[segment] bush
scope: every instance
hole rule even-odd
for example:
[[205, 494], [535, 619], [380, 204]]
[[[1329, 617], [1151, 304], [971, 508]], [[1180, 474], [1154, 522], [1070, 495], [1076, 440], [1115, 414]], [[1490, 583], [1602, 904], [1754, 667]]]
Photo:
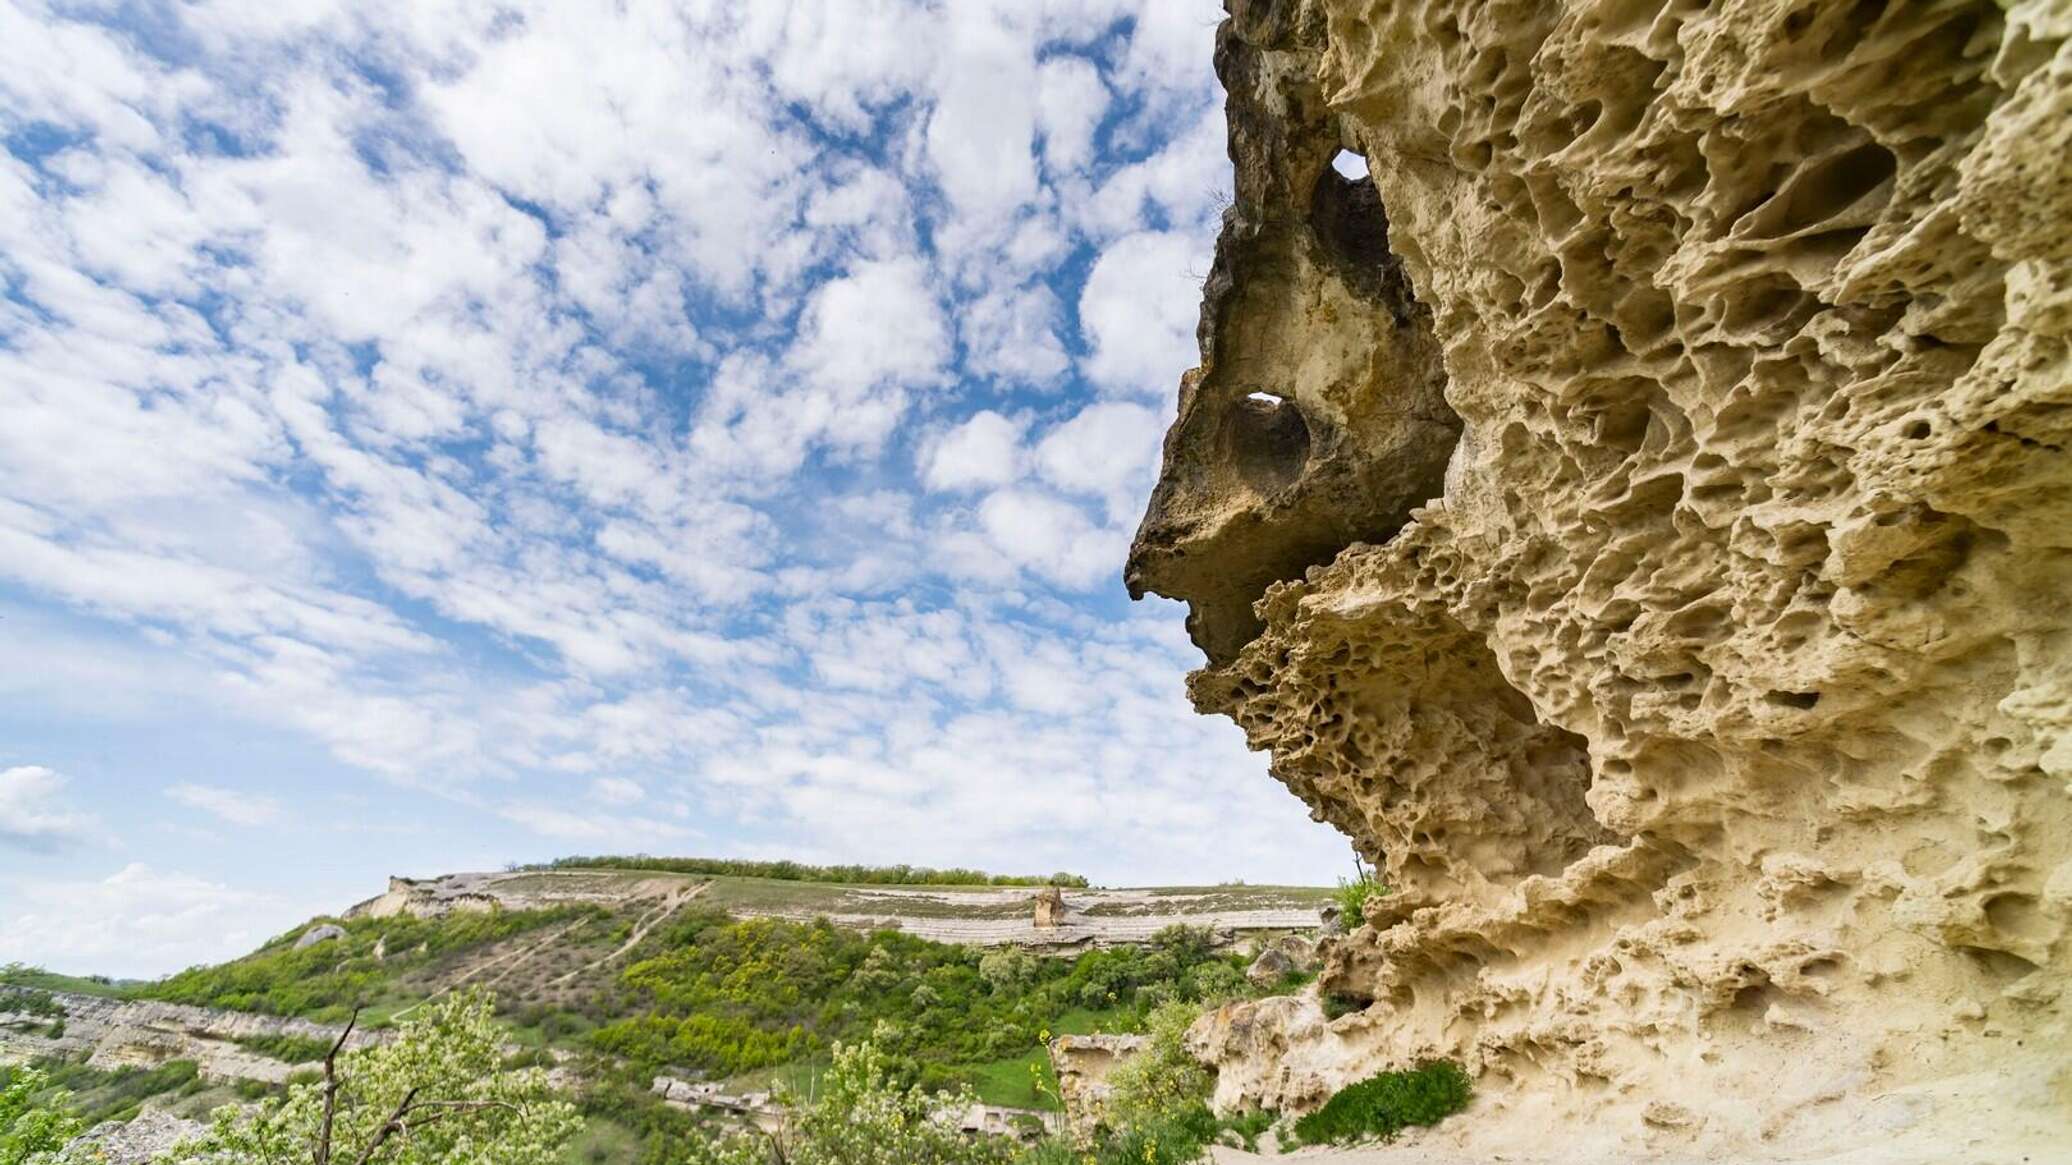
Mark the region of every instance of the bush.
[[1363, 870], [1358, 878], [1350, 881], [1340, 878], [1335, 897], [1340, 908], [1342, 924], [1348, 931], [1356, 929], [1366, 922], [1366, 906], [1371, 899], [1385, 895], [1388, 891], [1386, 886], [1375, 879], [1370, 873]]
[[19, 1165], [58, 1150], [84, 1127], [79, 1120], [63, 1111], [64, 1094], [44, 1095], [48, 1087], [47, 1077], [39, 1071], [30, 1069], [11, 1074], [0, 1089], [0, 1165]]
[[752, 1130], [693, 1148], [692, 1159], [702, 1165], [901, 1165], [1008, 1165], [1019, 1153], [1019, 1146], [1005, 1138], [983, 1136], [967, 1139], [945, 1115], [959, 1112], [974, 1099], [967, 1092], [940, 1098], [896, 1083], [887, 1069], [885, 1056], [870, 1044], [834, 1048], [833, 1063], [812, 1101], [793, 1098], [784, 1126], [771, 1134]]
[[1111, 1088], [1103, 1117], [1113, 1129], [1160, 1126], [1205, 1102], [1213, 1082], [1208, 1072], [1185, 1047], [1185, 1035], [1199, 1014], [1199, 1008], [1175, 1001], [1158, 1007], [1149, 1017], [1149, 1039], [1144, 1049], [1114, 1069], [1107, 1080]]
[[62, 1020], [67, 1014], [66, 1009], [48, 991], [29, 987], [0, 987], [0, 1011], [36, 1017]]
[[[220, 1107], [207, 1134], [176, 1147], [170, 1161], [206, 1162], [210, 1165], [247, 1165], [310, 1159], [395, 1165], [551, 1165], [583, 1124], [575, 1108], [557, 1095], [540, 1069], [507, 1070], [501, 1067], [503, 1031], [493, 1019], [493, 1000], [472, 991], [447, 997], [401, 1027], [391, 1041], [345, 1052], [338, 1060], [336, 1082], [298, 1084], [250, 1109], [240, 1105]], [[335, 1084], [335, 1121], [325, 1097]]]
[[1330, 1098], [1322, 1108], [1294, 1122], [1294, 1135], [1307, 1144], [1344, 1143], [1374, 1137], [1389, 1139], [1406, 1127], [1430, 1125], [1465, 1108], [1473, 1090], [1464, 1069], [1451, 1061], [1425, 1061], [1406, 1071], [1387, 1071], [1344, 1088]]
[[330, 1049], [330, 1041], [289, 1033], [235, 1037], [234, 1042], [245, 1049], [291, 1065], [320, 1062]]
[[901, 885], [962, 885], [1086, 887], [1089, 883], [1085, 877], [1063, 871], [1049, 875], [995, 875], [977, 870], [957, 868], [939, 869], [906, 865], [882, 866], [846, 865], [818, 866], [789, 861], [758, 861], [738, 859], [667, 858], [644, 855], [569, 856], [549, 862], [515, 866], [516, 870], [535, 871], [600, 869], [621, 870], [650, 870], [691, 875], [751, 877], [775, 880], [838, 884]]
[[[603, 915], [595, 906], [560, 906], [546, 909], [457, 912], [430, 919], [401, 916], [379, 919], [362, 917], [341, 921], [344, 936], [297, 950], [293, 942], [317, 920], [275, 938], [257, 952], [225, 964], [190, 969], [137, 989], [138, 996], [192, 1005], [343, 1021], [355, 1007], [373, 1002], [387, 992], [397, 991], [404, 976], [454, 952], [498, 942], [559, 922]], [[386, 957], [375, 959], [374, 949], [385, 944]]]

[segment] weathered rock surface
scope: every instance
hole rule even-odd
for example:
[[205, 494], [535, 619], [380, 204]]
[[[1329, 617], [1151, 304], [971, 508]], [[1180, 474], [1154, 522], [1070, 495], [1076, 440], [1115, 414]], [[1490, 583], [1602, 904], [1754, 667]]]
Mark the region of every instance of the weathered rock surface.
[[343, 927], [336, 924], [324, 924], [307, 929], [295, 942], [294, 948], [298, 950], [305, 949], [323, 942], [332, 941], [345, 937], [346, 933]]
[[102, 1122], [67, 1145], [57, 1157], [57, 1165], [149, 1165], [160, 1160], [176, 1146], [197, 1137], [207, 1130], [202, 1122], [184, 1119], [162, 1110], [147, 1108], [131, 1120]]
[[1051, 1040], [1047, 1050], [1058, 1081], [1060, 1102], [1064, 1110], [1066, 1126], [1079, 1138], [1090, 1135], [1103, 1118], [1111, 1086], [1108, 1077], [1116, 1068], [1142, 1051], [1149, 1044], [1146, 1036], [1121, 1034], [1060, 1035]]
[[[24, 1063], [48, 1057], [84, 1061], [93, 1068], [156, 1067], [175, 1060], [193, 1060], [204, 1079], [283, 1083], [297, 1066], [249, 1049], [236, 1041], [287, 1036], [322, 1042], [336, 1041], [342, 1028], [303, 1020], [145, 1000], [122, 1001], [66, 992], [35, 992], [64, 1009], [61, 1034], [52, 1037], [50, 1020], [8, 1010], [6, 997], [0, 995], [0, 1063]], [[355, 1030], [347, 1045], [353, 1049], [368, 1046], [380, 1037], [374, 1033]]]
[[[1428, 1055], [1461, 1059], [1484, 1098], [1438, 1138], [1543, 1158], [1557, 1128], [1590, 1160], [1658, 1154], [1753, 1160], [1886, 1147], [1882, 1159], [2044, 1160], [2072, 1141], [2072, 1045], [2065, 1015], [2072, 872], [2072, 12], [2063, 2], [1732, 0], [1234, 0], [1218, 45], [1237, 186], [1202, 309], [1202, 366], [1184, 378], [1162, 477], [1130, 559], [1131, 588], [1184, 599], [1209, 665], [1190, 679], [1198, 708], [1232, 717], [1315, 814], [1350, 835], [1396, 890], [1331, 949], [1310, 994], [1228, 1008], [1195, 1032], [1220, 1069], [1219, 1102], [1304, 1109], [1355, 1078]], [[1364, 155], [1372, 179], [1346, 181], [1329, 164], [1341, 148]], [[1328, 1021], [1324, 994], [1365, 1007]]]

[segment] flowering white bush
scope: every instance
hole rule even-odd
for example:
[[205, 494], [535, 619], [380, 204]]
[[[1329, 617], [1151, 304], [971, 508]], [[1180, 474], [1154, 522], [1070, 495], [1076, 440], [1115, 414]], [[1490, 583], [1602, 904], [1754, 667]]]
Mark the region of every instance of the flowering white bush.
[[394, 1040], [340, 1055], [327, 1079], [293, 1085], [285, 1096], [251, 1109], [220, 1109], [209, 1133], [176, 1149], [171, 1161], [231, 1165], [552, 1165], [561, 1147], [582, 1128], [575, 1107], [557, 1096], [540, 1068], [505, 1070], [492, 1001], [486, 994], [470, 992], [433, 1005], [425, 1017], [403, 1025]]

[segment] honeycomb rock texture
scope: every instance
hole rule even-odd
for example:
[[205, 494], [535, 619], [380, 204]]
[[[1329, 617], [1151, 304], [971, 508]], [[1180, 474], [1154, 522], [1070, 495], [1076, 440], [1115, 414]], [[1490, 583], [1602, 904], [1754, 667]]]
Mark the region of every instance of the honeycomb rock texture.
[[[1476, 1075], [1481, 1099], [1420, 1151], [1505, 1152], [1513, 1159], [2066, 1160], [2072, 1130], [2072, 442], [2072, 4], [2012, 0], [1232, 0], [1217, 43], [1237, 179], [1165, 462], [1129, 564], [1130, 587], [1183, 600], [1208, 665], [1189, 679], [1198, 708], [1236, 720], [1282, 782], [1377, 864], [1394, 892], [1331, 949], [1307, 994], [1230, 1006], [1196, 1027], [1195, 1046], [1219, 1067], [1218, 1105], [1307, 1110], [1350, 1081], [1430, 1055], [1456, 1058]], [[1371, 177], [1349, 181], [1332, 168], [1342, 149], [1364, 156]]]

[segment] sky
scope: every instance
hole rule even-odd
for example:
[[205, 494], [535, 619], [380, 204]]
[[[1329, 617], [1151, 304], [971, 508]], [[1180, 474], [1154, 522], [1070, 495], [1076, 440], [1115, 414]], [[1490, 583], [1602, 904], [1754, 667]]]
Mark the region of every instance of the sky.
[[425, 0], [0, 1], [0, 960], [135, 977], [230, 957], [307, 917], [377, 893], [390, 873], [422, 876], [576, 853], [646, 852], [1080, 871], [1100, 883], [1329, 881], [1348, 849], [1275, 782], [1232, 724], [1191, 712], [1182, 679], [1199, 662], [1174, 603], [1128, 601], [1119, 573], [1194, 344], [1199, 289], [1230, 180], [1212, 50], [1214, 0], [856, 0], [583, 4]]

